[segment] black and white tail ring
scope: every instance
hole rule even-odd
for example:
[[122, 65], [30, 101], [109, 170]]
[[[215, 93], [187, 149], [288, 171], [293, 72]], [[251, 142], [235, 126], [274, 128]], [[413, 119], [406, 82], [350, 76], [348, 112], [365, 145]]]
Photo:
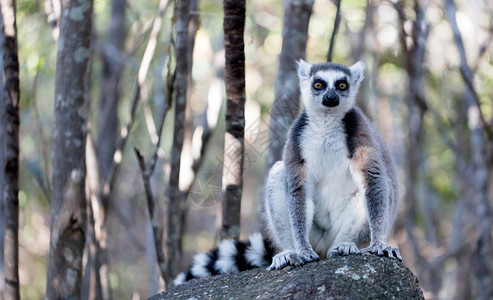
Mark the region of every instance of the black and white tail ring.
[[275, 252], [273, 245], [267, 239], [263, 239], [260, 233], [255, 233], [250, 236], [248, 241], [242, 241], [224, 240], [219, 244], [218, 248], [214, 249], [207, 253], [203, 253], [195, 255], [193, 262], [186, 272], [180, 273], [173, 282], [175, 286], [195, 278], [205, 277], [222, 274], [230, 274], [261, 267], [266, 267], [270, 265]]

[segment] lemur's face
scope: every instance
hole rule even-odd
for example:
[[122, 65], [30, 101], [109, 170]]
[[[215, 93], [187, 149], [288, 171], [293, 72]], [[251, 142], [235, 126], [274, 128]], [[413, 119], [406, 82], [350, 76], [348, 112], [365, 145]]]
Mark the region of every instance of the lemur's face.
[[311, 65], [301, 60], [298, 63], [298, 76], [300, 80], [300, 86], [301, 94], [304, 106], [308, 113], [313, 112], [321, 112], [333, 114], [348, 112], [354, 104], [357, 93], [361, 82], [363, 78], [364, 67], [363, 63], [359, 62], [350, 67], [332, 63], [324, 63]]

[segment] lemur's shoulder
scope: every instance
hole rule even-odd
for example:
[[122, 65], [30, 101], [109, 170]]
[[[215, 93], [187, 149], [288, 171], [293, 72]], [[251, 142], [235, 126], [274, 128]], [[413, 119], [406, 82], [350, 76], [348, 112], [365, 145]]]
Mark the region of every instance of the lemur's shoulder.
[[298, 116], [293, 122], [292, 126], [291, 126], [288, 134], [289, 138], [294, 139], [299, 139], [303, 131], [307, 124], [308, 124], [309, 120], [308, 116], [306, 112], [301, 112]]
[[358, 165], [366, 167], [374, 165], [370, 162], [380, 161], [391, 177], [391, 181], [396, 185], [397, 179], [397, 172], [396, 172], [394, 159], [382, 135], [365, 115], [361, 109], [355, 106], [347, 113], [343, 119], [343, 124], [346, 135], [346, 142], [349, 154], [349, 158], [354, 160]]
[[383, 138], [378, 130], [374, 126], [361, 109], [355, 106], [351, 110], [346, 113], [342, 120], [342, 122], [346, 136], [346, 142], [349, 153], [349, 157], [352, 158], [358, 150], [362, 148], [375, 150], [377, 152], [375, 153], [388, 152], [388, 151]]
[[302, 112], [293, 122], [289, 130], [286, 143], [284, 147], [283, 154], [283, 160], [289, 164], [290, 163], [303, 162], [302, 153], [301, 138], [302, 134], [305, 129], [308, 122], [308, 116], [306, 112]]

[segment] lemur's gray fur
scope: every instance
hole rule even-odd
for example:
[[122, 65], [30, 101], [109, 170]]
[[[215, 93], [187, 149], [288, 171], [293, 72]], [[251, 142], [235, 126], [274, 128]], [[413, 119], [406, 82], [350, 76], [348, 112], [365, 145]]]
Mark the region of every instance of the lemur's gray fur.
[[359, 86], [364, 76], [364, 65], [359, 62], [350, 67], [332, 63], [326, 63], [311, 65], [300, 59], [298, 63], [298, 74], [304, 110], [292, 124], [283, 153], [283, 159], [275, 164], [270, 171], [265, 189], [264, 212], [269, 238], [264, 240], [259, 234], [252, 235], [247, 242], [222, 241], [218, 248], [208, 253], [195, 255], [194, 262], [187, 272], [179, 274], [175, 281], [175, 285], [194, 278], [240, 271], [270, 265], [269, 269], [279, 269], [289, 264], [296, 266], [316, 260], [321, 256], [358, 254], [366, 252], [401, 259], [398, 249], [387, 246], [387, 237], [395, 216], [398, 197], [397, 175], [392, 157], [381, 136], [355, 104], [355, 100]]
[[[387, 239], [396, 211], [398, 195], [397, 177], [393, 159], [381, 136], [355, 104], [355, 99], [360, 84], [363, 79], [364, 65], [359, 62], [350, 67], [329, 63], [311, 65], [300, 59], [298, 66], [298, 74], [304, 111], [294, 122], [290, 130], [283, 154], [283, 159], [275, 164], [270, 171], [266, 187], [265, 203], [265, 217], [271, 240], [281, 251], [273, 259], [270, 269], [279, 269], [288, 264], [299, 265], [315, 260], [320, 256], [344, 255], [368, 252], [401, 259], [398, 249], [386, 246]], [[361, 250], [357, 249], [370, 243], [368, 247]]]

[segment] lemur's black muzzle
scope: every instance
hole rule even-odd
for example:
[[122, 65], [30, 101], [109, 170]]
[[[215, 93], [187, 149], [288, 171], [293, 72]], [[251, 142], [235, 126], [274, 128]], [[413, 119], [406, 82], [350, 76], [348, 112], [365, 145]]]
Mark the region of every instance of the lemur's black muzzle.
[[338, 106], [340, 101], [338, 96], [333, 89], [329, 89], [327, 93], [323, 96], [322, 103], [322, 105], [329, 107], [333, 107]]

